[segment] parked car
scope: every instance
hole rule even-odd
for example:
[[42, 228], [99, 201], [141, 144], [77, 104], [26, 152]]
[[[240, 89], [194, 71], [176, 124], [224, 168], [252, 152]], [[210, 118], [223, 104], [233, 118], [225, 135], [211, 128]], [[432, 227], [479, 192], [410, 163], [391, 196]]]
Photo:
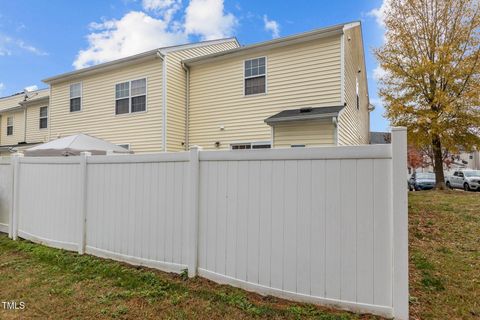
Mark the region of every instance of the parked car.
[[436, 181], [435, 178], [435, 174], [431, 172], [413, 172], [408, 182], [408, 187], [410, 191], [416, 190], [415, 191], [434, 189]]
[[453, 175], [446, 177], [446, 186], [452, 189], [455, 188], [463, 189], [466, 191], [480, 191], [480, 170], [458, 170], [460, 171], [455, 171]]

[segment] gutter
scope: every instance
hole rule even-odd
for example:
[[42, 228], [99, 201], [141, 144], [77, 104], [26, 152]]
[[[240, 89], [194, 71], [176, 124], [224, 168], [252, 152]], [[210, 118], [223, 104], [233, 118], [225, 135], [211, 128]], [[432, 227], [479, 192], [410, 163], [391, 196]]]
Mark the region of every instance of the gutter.
[[226, 58], [238, 55], [241, 55], [247, 52], [252, 53], [259, 51], [263, 51], [279, 47], [300, 43], [321, 38], [324, 38], [343, 34], [345, 25], [353, 25], [358, 22], [351, 22], [327, 27], [294, 35], [258, 43], [237, 48], [188, 59], [183, 61], [189, 66], [205, 63], [213, 60]]
[[190, 98], [189, 94], [190, 88], [190, 68], [182, 62], [181, 64], [183, 69], [184, 69], [186, 77], [186, 83], [185, 104], [185, 150], [188, 151], [189, 149], [189, 104]]
[[160, 51], [156, 49], [149, 51], [123, 58], [81, 69], [65, 73], [55, 76], [43, 79], [42, 82], [49, 84], [53, 84], [57, 82], [61, 82], [68, 81], [74, 78], [78, 78], [80, 76], [87, 75], [98, 72], [101, 72], [110, 68], [114, 68], [120, 64], [136, 63], [142, 61], [150, 59], [154, 59], [156, 54]]

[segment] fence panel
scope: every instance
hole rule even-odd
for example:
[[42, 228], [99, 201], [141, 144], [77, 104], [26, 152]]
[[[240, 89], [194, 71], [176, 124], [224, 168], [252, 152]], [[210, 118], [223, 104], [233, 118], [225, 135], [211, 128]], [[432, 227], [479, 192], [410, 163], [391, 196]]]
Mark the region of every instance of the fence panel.
[[[264, 293], [311, 302], [341, 305], [355, 310], [372, 312], [388, 315], [392, 314], [392, 244], [391, 237], [392, 215], [391, 199], [392, 171], [389, 147], [385, 146], [383, 152], [378, 149], [375, 158], [357, 152], [356, 148], [341, 148], [319, 152], [317, 159], [311, 155], [309, 160], [303, 160], [303, 149], [296, 156], [296, 150], [265, 151], [260, 161], [259, 151], [213, 153], [205, 152], [200, 155], [200, 201], [199, 274], [216, 281], [227, 283]], [[335, 152], [342, 157], [335, 157]]]
[[0, 232], [7, 233], [10, 217], [11, 212], [12, 190], [12, 167], [11, 162], [9, 158], [3, 160], [0, 156]]
[[179, 153], [174, 156], [170, 155], [93, 157], [89, 158], [87, 164], [87, 223], [86, 252], [115, 259], [177, 272], [187, 267], [188, 247], [186, 224], [187, 215], [188, 159], [188, 153]]
[[406, 167], [406, 129], [394, 129], [392, 133], [392, 145], [233, 151], [200, 151], [195, 148], [191, 152], [117, 156], [88, 156], [61, 158], [32, 158], [14, 157], [12, 162], [0, 159], [0, 228], [4, 228], [11, 214], [10, 235], [14, 239], [18, 236], [34, 241], [61, 248], [175, 272], [188, 268], [188, 276], [200, 275], [217, 282], [231, 284], [245, 289], [300, 301], [331, 305], [356, 311], [408, 319], [408, 276], [407, 197], [404, 178]]
[[77, 250], [79, 238], [79, 227], [80, 205], [79, 165], [77, 157], [69, 158], [54, 158], [38, 159], [20, 158], [19, 165], [18, 206], [18, 235], [23, 238], [47, 244], [56, 247], [71, 250]]

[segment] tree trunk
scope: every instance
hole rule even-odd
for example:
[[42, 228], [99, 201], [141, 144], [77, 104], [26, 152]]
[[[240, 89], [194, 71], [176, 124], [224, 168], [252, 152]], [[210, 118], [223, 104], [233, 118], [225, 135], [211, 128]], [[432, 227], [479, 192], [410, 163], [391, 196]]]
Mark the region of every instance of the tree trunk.
[[443, 158], [441, 141], [439, 136], [438, 135], [434, 135], [432, 139], [432, 143], [434, 160], [434, 169], [436, 180], [436, 189], [438, 189], [445, 190], [446, 188], [443, 167]]

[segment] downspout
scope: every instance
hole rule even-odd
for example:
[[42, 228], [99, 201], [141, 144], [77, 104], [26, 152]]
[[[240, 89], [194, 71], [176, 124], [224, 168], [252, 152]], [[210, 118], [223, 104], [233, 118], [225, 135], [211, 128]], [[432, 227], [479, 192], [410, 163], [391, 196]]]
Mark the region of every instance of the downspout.
[[186, 82], [185, 91], [185, 150], [189, 151], [189, 104], [190, 96], [189, 98], [190, 84], [190, 71], [189, 67], [182, 62], [181, 64], [183, 69], [185, 70]]
[[166, 129], [167, 123], [166, 119], [167, 113], [167, 103], [166, 99], [167, 95], [166, 94], [167, 90], [166, 85], [167, 87], [166, 62], [166, 56], [159, 50], [158, 52], [157, 50], [157, 55], [162, 61], [162, 148], [165, 153], [167, 151], [166, 140], [167, 142], [166, 133]]
[[52, 106], [51, 84], [49, 84], [49, 91], [48, 96], [49, 94], [47, 113], [47, 129], [48, 127], [47, 141], [50, 141], [51, 139], [51, 131], [52, 123], [51, 118], [51, 104]]
[[[345, 45], [345, 30], [343, 30], [343, 32], [340, 38], [341, 44], [341, 53], [340, 57], [341, 61], [341, 70], [340, 68], [341, 76], [341, 84], [340, 88], [341, 92], [341, 105], [346, 106], [345, 99]], [[337, 146], [339, 145], [338, 138], [339, 127], [341, 126], [340, 121], [340, 114], [338, 114], [338, 115], [335, 119], [335, 134], [334, 132], [335, 145]]]
[[23, 105], [24, 111], [24, 135], [23, 142], [27, 143], [26, 139], [27, 127], [27, 106], [25, 105]]
[[332, 122], [334, 126], [334, 143], [337, 147], [338, 145], [338, 115], [334, 117], [332, 117]]

